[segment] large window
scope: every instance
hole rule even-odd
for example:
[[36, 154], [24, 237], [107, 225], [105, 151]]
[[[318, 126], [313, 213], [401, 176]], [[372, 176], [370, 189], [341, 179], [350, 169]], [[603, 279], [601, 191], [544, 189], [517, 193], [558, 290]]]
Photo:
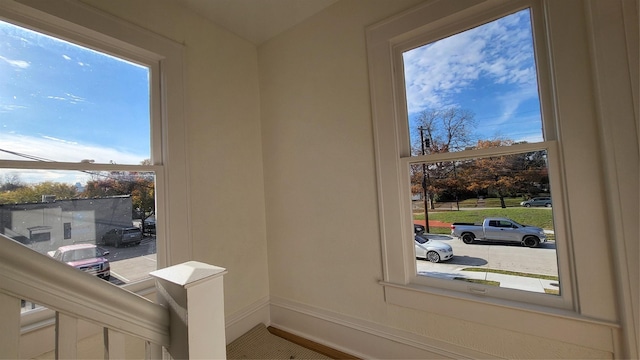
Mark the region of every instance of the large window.
[[150, 90], [151, 71], [149, 66], [114, 56], [5, 22], [0, 22], [1, 60], [0, 71], [3, 75], [0, 81], [1, 117], [0, 148], [0, 231], [37, 252], [51, 256], [81, 271], [85, 271], [118, 285], [139, 281], [156, 269], [156, 171], [161, 175], [164, 168], [150, 165], [160, 156], [151, 152], [151, 131], [152, 125]]
[[[411, 146], [410, 156], [401, 159], [409, 163], [413, 222], [426, 228], [424, 234], [418, 233], [415, 247], [419, 258], [417, 268], [418, 274], [506, 288], [556, 295], [560, 295], [561, 287], [558, 276], [550, 178], [547, 162], [549, 157], [544, 140], [532, 36], [531, 11], [527, 8], [453, 35], [403, 52], [403, 61], [408, 130]], [[454, 255], [450, 257], [440, 249], [450, 248]]]
[[[184, 127], [182, 121], [182, 79], [181, 46], [128, 24], [104, 17], [81, 4], [67, 4], [61, 7], [47, 2], [37, 5], [58, 18], [41, 18], [35, 10], [9, 1], [0, 6], [0, 190], [0, 232], [34, 250], [118, 285], [139, 288], [147, 281], [152, 286], [147, 273], [169, 264], [190, 259], [184, 143]], [[172, 234], [180, 234], [181, 244], [172, 245], [168, 240]], [[25, 310], [34, 306], [25, 301]]]
[[572, 304], [571, 278], [568, 271], [570, 245], [564, 230], [562, 185], [555, 116], [552, 111], [550, 84], [542, 26], [542, 13], [536, 2], [522, 2], [471, 10], [434, 1], [429, 10], [438, 18], [397, 25], [397, 36], [389, 38], [369, 36], [369, 57], [372, 64], [372, 97], [378, 149], [379, 179], [382, 199], [383, 239], [385, 283], [391, 286], [406, 285], [426, 291], [450, 291], [460, 297], [475, 296], [499, 298], [570, 308]]

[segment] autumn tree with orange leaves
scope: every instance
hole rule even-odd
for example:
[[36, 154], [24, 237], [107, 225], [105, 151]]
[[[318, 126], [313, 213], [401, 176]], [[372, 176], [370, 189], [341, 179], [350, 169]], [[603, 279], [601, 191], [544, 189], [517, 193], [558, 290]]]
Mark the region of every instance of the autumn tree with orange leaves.
[[[495, 195], [500, 199], [502, 208], [506, 208], [504, 197], [521, 193], [527, 193], [548, 185], [548, 177], [546, 163], [546, 153], [542, 151], [531, 152], [474, 159], [461, 166], [460, 175], [466, 179], [466, 189], [476, 193], [484, 192]], [[479, 140], [475, 148], [479, 149], [514, 145], [512, 140]], [[535, 183], [539, 188], [532, 188]]]
[[113, 171], [107, 172], [93, 173], [92, 180], [88, 181], [82, 194], [83, 197], [94, 198], [124, 195], [130, 195], [134, 211], [137, 211], [136, 217], [141, 217], [143, 220], [155, 213], [155, 190], [154, 177], [152, 173], [138, 172]]

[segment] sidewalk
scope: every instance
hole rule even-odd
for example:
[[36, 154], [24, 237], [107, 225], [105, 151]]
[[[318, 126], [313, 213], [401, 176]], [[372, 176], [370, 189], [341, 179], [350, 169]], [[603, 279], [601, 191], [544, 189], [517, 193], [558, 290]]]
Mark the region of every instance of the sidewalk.
[[535, 278], [500, 274], [488, 272], [470, 271], [462, 271], [462, 270], [457, 273], [462, 277], [469, 279], [475, 279], [500, 282], [500, 287], [523, 290], [527, 291], [544, 293], [550, 290], [555, 291], [559, 291], [558, 280], [550, 280]]
[[541, 293], [554, 292], [559, 291], [558, 280], [550, 280], [528, 277], [500, 274], [490, 272], [474, 271], [465, 271], [461, 269], [457, 270], [450, 270], [447, 272], [418, 271], [418, 274], [426, 276], [452, 280], [474, 279], [479, 280], [493, 281], [498, 282], [500, 287]]

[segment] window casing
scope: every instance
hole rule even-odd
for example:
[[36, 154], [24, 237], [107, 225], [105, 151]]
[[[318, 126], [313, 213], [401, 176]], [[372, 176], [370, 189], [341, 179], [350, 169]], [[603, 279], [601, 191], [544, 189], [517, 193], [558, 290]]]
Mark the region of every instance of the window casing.
[[[508, 301], [515, 305], [526, 303], [568, 309], [576, 308], [571, 272], [572, 254], [566, 216], [562, 159], [560, 149], [549, 62], [549, 53], [541, 1], [502, 2], [490, 4], [465, 4], [442, 1], [433, 1], [368, 30], [367, 41], [369, 54], [372, 100], [378, 170], [384, 276], [382, 284], [390, 289], [404, 288], [426, 293], [451, 296], [485, 302]], [[487, 286], [469, 284], [417, 275], [414, 253], [412, 220], [410, 166], [426, 162], [445, 161], [514, 154], [541, 150], [546, 151], [551, 189], [554, 189], [554, 214], [559, 276], [562, 289], [561, 296], [552, 296]], [[411, 153], [402, 58], [403, 52], [466, 30], [528, 7], [531, 12], [544, 137], [542, 142], [484, 149], [465, 150], [453, 153], [417, 155]], [[387, 301], [396, 302], [398, 297], [388, 296]]]

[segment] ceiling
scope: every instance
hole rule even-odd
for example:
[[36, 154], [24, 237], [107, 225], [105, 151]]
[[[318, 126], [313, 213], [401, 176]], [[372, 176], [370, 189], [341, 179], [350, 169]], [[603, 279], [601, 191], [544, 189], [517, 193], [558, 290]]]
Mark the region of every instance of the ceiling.
[[179, 0], [185, 3], [187, 7], [222, 27], [255, 44], [259, 45], [282, 32], [297, 24], [339, 0]]

